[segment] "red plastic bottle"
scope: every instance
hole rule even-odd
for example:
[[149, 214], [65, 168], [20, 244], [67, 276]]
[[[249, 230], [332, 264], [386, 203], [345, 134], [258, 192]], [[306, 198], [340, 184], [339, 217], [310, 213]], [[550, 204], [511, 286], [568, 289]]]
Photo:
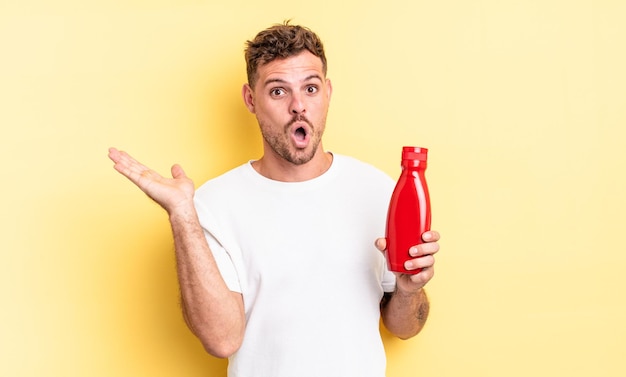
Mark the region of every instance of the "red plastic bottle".
[[406, 270], [403, 265], [407, 260], [412, 259], [409, 253], [409, 248], [422, 243], [422, 234], [430, 229], [431, 223], [431, 214], [430, 199], [425, 177], [425, 171], [427, 164], [427, 155], [428, 149], [424, 148], [404, 146], [402, 152], [402, 171], [391, 198], [388, 213], [386, 232], [387, 247], [386, 254], [388, 268], [392, 271], [410, 274], [416, 274], [422, 270]]

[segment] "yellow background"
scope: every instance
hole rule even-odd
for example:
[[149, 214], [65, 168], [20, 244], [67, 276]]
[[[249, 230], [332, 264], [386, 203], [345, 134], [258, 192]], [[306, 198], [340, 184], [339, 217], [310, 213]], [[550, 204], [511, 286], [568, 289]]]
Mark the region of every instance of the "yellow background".
[[443, 234], [435, 279], [428, 286], [432, 301], [431, 318], [421, 336], [405, 342], [383, 335], [389, 357], [388, 376], [626, 376], [625, 230], [626, 210], [626, 1], [590, 0], [293, 1], [33, 0], [0, 3], [0, 155], [2, 163], [0, 297], [0, 376], [224, 376], [225, 361], [207, 356], [181, 320], [170, 233], [165, 213], [113, 170], [106, 156], [108, 146], [121, 147], [164, 174], [174, 162], [181, 163], [198, 184], [261, 153], [257, 125], [239, 98], [244, 79], [243, 43], [261, 29], [288, 18], [313, 28], [325, 41], [334, 91], [325, 144], [333, 152], [358, 156], [397, 177], [401, 145], [430, 147], [429, 182], [433, 203], [433, 226]]

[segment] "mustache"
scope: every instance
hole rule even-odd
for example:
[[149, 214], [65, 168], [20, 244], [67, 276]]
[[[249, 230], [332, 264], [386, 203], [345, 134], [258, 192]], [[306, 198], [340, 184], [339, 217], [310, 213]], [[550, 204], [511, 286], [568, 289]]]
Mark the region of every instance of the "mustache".
[[305, 115], [300, 114], [296, 114], [292, 119], [286, 126], [286, 128], [288, 128], [293, 124], [297, 122], [304, 122], [308, 124], [311, 128], [313, 128], [313, 124], [307, 119]]

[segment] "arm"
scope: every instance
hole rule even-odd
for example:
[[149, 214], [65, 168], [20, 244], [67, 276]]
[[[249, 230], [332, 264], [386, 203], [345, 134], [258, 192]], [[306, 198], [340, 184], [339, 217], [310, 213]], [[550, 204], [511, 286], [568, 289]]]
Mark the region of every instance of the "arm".
[[[424, 287], [434, 275], [434, 255], [439, 249], [438, 241], [440, 236], [437, 232], [431, 231], [423, 234], [425, 243], [412, 247], [409, 253], [415, 258], [406, 262], [406, 269], [423, 269], [418, 273], [414, 275], [396, 273], [396, 290], [392, 293], [386, 293], [381, 301], [381, 314], [385, 327], [393, 334], [403, 339], [411, 338], [420, 332], [423, 327], [428, 316], [430, 306]], [[386, 247], [386, 240], [382, 238], [376, 241], [376, 245], [379, 250], [384, 251]]]
[[181, 293], [183, 314], [186, 322], [190, 329], [201, 341], [207, 352], [217, 357], [228, 357], [236, 351], [241, 344], [245, 327], [243, 300], [240, 293], [230, 291], [222, 278], [208, 245], [193, 205], [187, 208], [171, 212], [169, 217], [173, 232], [176, 255], [178, 277]]
[[207, 352], [218, 357], [228, 357], [240, 347], [245, 327], [243, 300], [241, 294], [229, 290], [222, 278], [205, 237], [193, 204], [194, 184], [185, 174], [181, 167], [177, 165], [172, 166], [172, 179], [165, 178], [141, 164], [124, 152], [111, 148], [108, 155], [115, 163], [114, 168], [129, 179], [167, 211], [172, 229], [174, 238], [178, 277], [181, 292], [183, 316], [190, 329], [201, 341]]

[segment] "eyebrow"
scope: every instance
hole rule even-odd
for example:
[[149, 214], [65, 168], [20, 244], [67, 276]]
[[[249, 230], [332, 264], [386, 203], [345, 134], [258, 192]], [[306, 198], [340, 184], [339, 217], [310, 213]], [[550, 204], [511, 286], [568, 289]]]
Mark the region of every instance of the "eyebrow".
[[[263, 85], [264, 87], [270, 84], [274, 83], [278, 83], [282, 84], [289, 83], [285, 80], [280, 78], [273, 78], [275, 79], [270, 79], [265, 81]], [[317, 78], [320, 82], [324, 82], [323, 81], [322, 77], [318, 74], [313, 74], [308, 76], [302, 81], [305, 82], [309, 81]]]

